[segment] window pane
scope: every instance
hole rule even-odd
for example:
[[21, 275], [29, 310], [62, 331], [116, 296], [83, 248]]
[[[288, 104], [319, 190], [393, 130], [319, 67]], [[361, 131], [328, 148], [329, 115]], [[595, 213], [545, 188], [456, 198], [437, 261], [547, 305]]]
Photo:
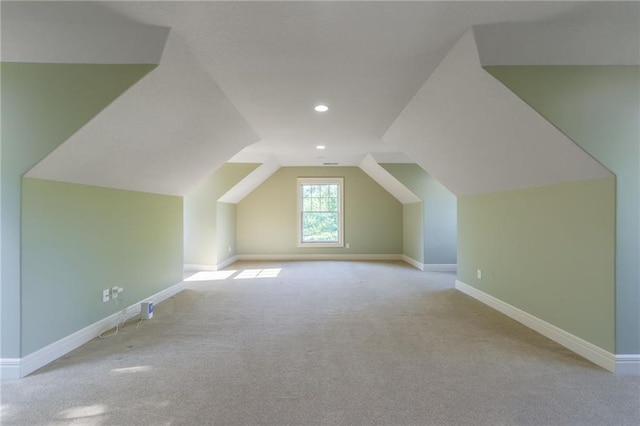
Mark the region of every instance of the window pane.
[[338, 208], [338, 199], [336, 198], [329, 198], [328, 200], [327, 211], [333, 212], [337, 212]]
[[338, 242], [338, 217], [337, 213], [302, 213], [302, 238], [303, 242]]

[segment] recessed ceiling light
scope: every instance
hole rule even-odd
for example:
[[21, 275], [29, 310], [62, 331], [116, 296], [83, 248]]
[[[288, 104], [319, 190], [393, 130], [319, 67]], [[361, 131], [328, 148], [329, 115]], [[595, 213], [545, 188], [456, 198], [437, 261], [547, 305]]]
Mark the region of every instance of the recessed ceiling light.
[[316, 105], [314, 108], [316, 112], [324, 112], [328, 111], [329, 107], [325, 105], [321, 104], [320, 105]]
[[316, 149], [320, 150], [324, 150], [326, 147], [323, 145], [318, 145], [317, 144]]

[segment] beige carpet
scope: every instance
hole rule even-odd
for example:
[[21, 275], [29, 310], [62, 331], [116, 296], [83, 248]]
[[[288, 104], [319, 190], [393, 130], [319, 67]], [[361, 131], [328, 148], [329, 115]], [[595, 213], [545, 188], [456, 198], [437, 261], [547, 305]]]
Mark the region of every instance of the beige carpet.
[[2, 425], [449, 425], [640, 425], [640, 378], [615, 376], [569, 352], [556, 344], [453, 289], [454, 274], [421, 272], [403, 263], [363, 262], [285, 262], [277, 263], [235, 263], [226, 272], [193, 276], [209, 281], [188, 281], [188, 290], [157, 306], [154, 319], [109, 339], [93, 341], [22, 380], [2, 383]]

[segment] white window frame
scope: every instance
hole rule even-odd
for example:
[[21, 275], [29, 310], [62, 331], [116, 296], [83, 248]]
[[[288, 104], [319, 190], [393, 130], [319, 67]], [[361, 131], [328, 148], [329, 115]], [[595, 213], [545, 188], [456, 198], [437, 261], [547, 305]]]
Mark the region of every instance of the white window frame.
[[[344, 247], [344, 178], [338, 177], [329, 177], [325, 178], [297, 178], [297, 247], [306, 248]], [[302, 186], [311, 184], [338, 184], [339, 191], [338, 210], [338, 242], [302, 242], [302, 215], [303, 211]]]

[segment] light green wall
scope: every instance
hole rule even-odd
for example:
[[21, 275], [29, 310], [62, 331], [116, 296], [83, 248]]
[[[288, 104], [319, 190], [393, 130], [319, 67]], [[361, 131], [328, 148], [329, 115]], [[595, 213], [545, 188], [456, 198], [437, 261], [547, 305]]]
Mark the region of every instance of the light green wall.
[[23, 179], [22, 210], [22, 356], [26, 355], [87, 326], [117, 311], [115, 302], [102, 303], [102, 290], [114, 286], [123, 286], [123, 305], [127, 306], [182, 281], [182, 198], [178, 197], [112, 189], [34, 179]]
[[415, 194], [423, 200], [423, 223], [424, 259], [423, 264], [457, 264], [456, 242], [457, 238], [456, 211], [456, 197], [437, 181], [416, 164], [389, 163], [380, 165], [402, 183]]
[[[250, 163], [226, 163], [200, 183], [197, 187], [184, 197], [184, 245], [185, 249], [184, 264], [217, 265], [221, 261], [229, 257], [228, 246], [232, 244], [232, 251], [235, 252], [235, 229], [223, 229], [218, 233], [219, 225], [218, 217], [219, 204], [217, 200], [227, 192], [241, 180], [258, 167], [260, 164]], [[224, 247], [218, 260], [218, 247]], [[226, 220], [219, 223], [229, 223], [230, 218], [225, 214]], [[228, 209], [223, 206], [224, 211], [228, 213]], [[219, 236], [222, 240], [218, 241]]]
[[216, 265], [218, 265], [237, 254], [236, 220], [237, 210], [237, 205], [234, 204], [218, 202], [216, 222], [217, 236], [217, 254]]
[[[357, 167], [286, 167], [279, 170], [237, 205], [237, 233], [239, 254], [401, 254], [403, 249], [402, 205], [385, 190]], [[344, 177], [344, 199], [345, 243], [350, 243], [350, 248], [297, 248], [297, 177]]]
[[20, 358], [20, 216], [21, 176], [76, 131], [133, 84], [153, 69], [154, 65], [107, 65], [0, 63], [2, 116], [1, 121], [1, 227], [2, 249], [0, 290], [1, 294], [0, 316], [1, 330], [0, 358]]
[[[483, 195], [459, 197], [458, 202], [458, 276], [461, 281], [474, 287], [606, 350], [614, 351], [614, 272], [615, 178], [605, 178], [580, 182]], [[477, 280], [476, 269], [482, 269], [482, 280]]]
[[423, 212], [423, 202], [403, 204], [403, 254], [420, 263], [424, 263], [423, 222], [424, 215]]
[[640, 66], [549, 66], [545, 67], [489, 67], [487, 70], [594, 157], [616, 174], [617, 187], [616, 232], [616, 354], [640, 354], [640, 346], [640, 240]]

